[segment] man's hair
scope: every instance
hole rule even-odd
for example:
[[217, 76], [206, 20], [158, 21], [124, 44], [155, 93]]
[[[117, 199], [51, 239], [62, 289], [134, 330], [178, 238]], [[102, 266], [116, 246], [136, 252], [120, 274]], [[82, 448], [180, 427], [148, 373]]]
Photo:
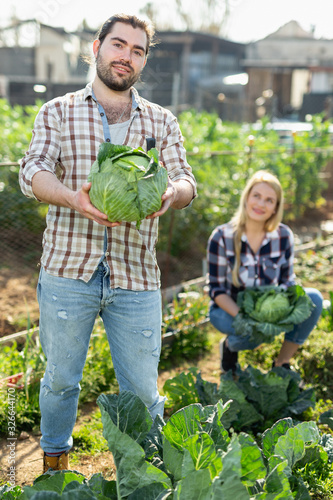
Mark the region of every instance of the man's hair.
[[112, 16], [106, 21], [104, 23], [97, 33], [96, 37], [100, 42], [102, 44], [105, 38], [111, 31], [114, 25], [118, 22], [130, 25], [134, 28], [138, 28], [142, 30], [146, 33], [147, 38], [146, 53], [148, 56], [149, 48], [154, 45], [154, 40], [155, 31], [152, 25], [147, 22], [136, 17], [137, 16], [122, 14], [117, 14]]

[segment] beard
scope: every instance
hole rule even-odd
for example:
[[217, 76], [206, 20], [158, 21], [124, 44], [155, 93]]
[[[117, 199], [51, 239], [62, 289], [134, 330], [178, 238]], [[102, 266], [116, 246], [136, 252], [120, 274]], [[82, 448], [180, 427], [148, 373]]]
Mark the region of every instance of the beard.
[[[96, 61], [96, 71], [97, 75], [102, 82], [110, 89], [116, 91], [125, 91], [129, 89], [140, 77], [140, 73], [135, 73], [133, 69], [130, 65], [123, 62], [115, 61], [111, 63], [106, 63], [98, 53]], [[113, 73], [113, 65], [120, 65], [127, 68], [132, 72], [127, 75], [120, 76]]]

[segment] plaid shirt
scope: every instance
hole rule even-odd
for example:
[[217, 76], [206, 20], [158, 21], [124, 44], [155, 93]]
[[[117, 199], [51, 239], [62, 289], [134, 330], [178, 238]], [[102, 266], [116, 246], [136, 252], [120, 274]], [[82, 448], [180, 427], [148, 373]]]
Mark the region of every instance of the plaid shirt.
[[295, 283], [295, 278], [293, 270], [294, 251], [293, 234], [288, 226], [280, 223], [276, 230], [267, 233], [258, 252], [254, 254], [247, 240], [246, 234], [242, 234], [241, 251], [241, 261], [239, 273], [240, 288], [236, 288], [232, 283], [232, 271], [235, 259], [234, 243], [233, 239], [234, 231], [231, 223], [218, 226], [212, 233], [208, 242], [207, 255], [209, 270], [209, 289], [210, 297], [214, 300], [218, 295], [226, 293], [236, 300], [238, 291], [250, 287], [265, 285], [280, 285], [289, 286]]
[[[47, 217], [47, 226], [43, 238], [43, 252], [41, 262], [43, 266], [50, 274], [68, 278], [89, 280], [104, 255], [110, 267], [110, 287], [137, 290], [152, 290], [160, 287], [160, 272], [156, 261], [155, 248], [158, 232], [158, 218], [142, 220], [140, 230], [136, 230], [136, 223], [122, 223], [119, 227], [107, 228], [86, 218], [77, 212], [68, 208], [49, 205]], [[103, 126], [97, 103], [92, 96], [92, 87], [89, 83], [85, 89], [55, 99], [43, 105], [36, 119], [29, 150], [21, 161], [20, 182], [22, 192], [29, 197], [34, 197], [32, 190], [32, 178], [37, 172], [45, 170], [55, 174], [66, 186], [75, 191], [79, 189], [86, 180], [92, 164], [96, 159], [100, 143], [104, 142]], [[132, 88], [132, 109], [129, 128], [123, 143], [134, 148], [141, 147], [146, 150], [146, 138], [154, 136], [161, 160], [167, 169], [170, 179], [174, 181], [185, 179], [193, 186], [193, 196], [196, 196], [196, 184], [187, 161], [181, 133], [176, 118], [167, 110], [140, 97], [136, 90]], [[107, 243], [103, 242], [106, 233]]]

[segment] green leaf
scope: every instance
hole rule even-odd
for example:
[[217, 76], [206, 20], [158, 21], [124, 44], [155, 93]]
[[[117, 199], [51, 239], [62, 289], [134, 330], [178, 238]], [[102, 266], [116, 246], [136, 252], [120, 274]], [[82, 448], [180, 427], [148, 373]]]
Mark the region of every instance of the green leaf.
[[262, 435], [262, 449], [264, 454], [266, 458], [270, 458], [274, 453], [275, 446], [280, 436], [284, 435], [291, 426], [292, 428], [293, 422], [291, 418], [286, 418], [275, 422], [273, 426], [265, 431]]
[[222, 421], [225, 414], [229, 409], [231, 402], [231, 400], [224, 404], [221, 399], [214, 406], [210, 405], [203, 408], [203, 413], [201, 423], [204, 430], [213, 440], [216, 448], [225, 451], [230, 440], [229, 435], [227, 431], [224, 427]]
[[332, 429], [333, 431], [333, 409], [327, 411], [322, 413], [319, 418], [319, 423], [328, 425], [330, 429]]
[[60, 496], [67, 485], [72, 482], [74, 482], [76, 486], [82, 483], [86, 478], [81, 474], [68, 471], [56, 471], [52, 474], [46, 473], [35, 480], [33, 486], [29, 486], [25, 487], [20, 499], [24, 500], [32, 498], [35, 493], [40, 492], [54, 492]]
[[241, 448], [241, 479], [243, 483], [247, 486], [251, 486], [255, 484], [256, 480], [260, 479], [265, 478], [266, 474], [266, 467], [264, 463], [261, 451], [254, 439], [250, 436], [244, 433], [240, 433], [238, 437]]
[[133, 149], [128, 146], [122, 145], [115, 145], [108, 142], [105, 142], [100, 145], [98, 153], [97, 160], [100, 166], [102, 162], [108, 158], [116, 158], [132, 150]]
[[117, 500], [116, 480], [109, 481], [104, 479], [101, 473], [94, 473], [88, 481], [87, 484], [93, 493], [99, 498], [100, 500], [101, 496], [112, 500]]
[[62, 495], [61, 496], [62, 499], [65, 500], [107, 500], [106, 497], [105, 497], [101, 495], [97, 497], [89, 488], [86, 484], [81, 484], [76, 487], [75, 486], [71, 487], [72, 483], [70, 483], [64, 490]]
[[270, 471], [266, 479], [264, 487], [265, 493], [260, 494], [255, 498], [258, 500], [293, 500], [294, 498], [291, 491], [289, 482], [285, 471], [288, 465], [287, 460], [282, 461], [280, 460], [276, 465], [275, 460], [276, 457], [271, 457], [269, 461], [269, 467]]
[[224, 479], [223, 484], [218, 477], [213, 484], [213, 495], [211, 498], [214, 500], [225, 500], [229, 499], [246, 500], [252, 500], [250, 496], [245, 485], [241, 482], [240, 478], [236, 475], [230, 475]]
[[[30, 497], [19, 496], [20, 499], [29, 498], [32, 500], [56, 500], [61, 499], [64, 497], [63, 496], [55, 492], [51, 491], [40, 491], [35, 493]], [[79, 499], [78, 495], [77, 497], [73, 496], [73, 500], [79, 500]]]
[[255, 423], [262, 421], [263, 417], [257, 411], [254, 407], [246, 398], [246, 393], [242, 387], [226, 374], [221, 375], [221, 381], [219, 390], [224, 400], [232, 400], [230, 406], [230, 410], [225, 413], [222, 418], [223, 424], [228, 428], [232, 425], [236, 425], [238, 428], [250, 426]]
[[201, 418], [203, 411], [201, 404], [193, 404], [178, 411], [172, 415], [166, 424], [163, 429], [163, 433], [166, 439], [177, 449], [182, 450], [184, 441], [189, 437], [196, 434], [198, 432], [202, 431]]
[[143, 449], [139, 444], [147, 434], [153, 421], [143, 403], [136, 395], [127, 391], [122, 391], [118, 397], [113, 395], [101, 395], [97, 400], [101, 413], [103, 425], [103, 436], [107, 439], [110, 450], [113, 454], [116, 467], [117, 479], [117, 490], [118, 496], [125, 496], [130, 494], [138, 489], [146, 487], [154, 483], [162, 483], [165, 488], [169, 488], [171, 484], [169, 477], [162, 471], [145, 461], [145, 454]]
[[299, 396], [292, 402], [293, 403], [288, 405], [287, 409], [290, 413], [295, 415], [299, 415], [309, 408], [311, 407], [315, 407], [315, 392], [313, 388], [309, 388], [299, 393]]
[[302, 459], [305, 453], [306, 443], [315, 444], [319, 442], [319, 432], [315, 422], [302, 422], [296, 426], [288, 429], [285, 434], [279, 437], [274, 449], [274, 454], [281, 456], [283, 459], [286, 458], [290, 469], [296, 464], [296, 462]]
[[328, 455], [329, 461], [331, 463], [333, 463], [333, 436], [330, 434], [322, 434], [320, 440], [320, 444]]
[[170, 489], [166, 489], [161, 483], [153, 483], [149, 485], [141, 488], [135, 491], [128, 496], [126, 500], [165, 500], [168, 498], [171, 500], [172, 491], [174, 491]]
[[208, 469], [202, 469], [200, 470], [196, 470], [192, 472], [178, 482], [174, 494], [173, 499], [176, 500], [210, 500], [212, 490], [210, 474]]
[[[177, 482], [182, 478], [182, 468], [184, 457], [185, 450], [174, 447], [169, 441], [166, 437], [163, 442], [163, 460], [166, 468], [172, 475]], [[193, 467], [194, 470], [194, 464]]]
[[138, 202], [140, 213], [141, 220], [150, 214], [158, 211], [161, 207], [161, 197], [164, 193], [167, 187], [168, 179], [168, 175], [165, 168], [158, 166], [155, 173], [151, 173], [149, 176], [142, 177], [138, 182]]
[[206, 468], [210, 471], [211, 479], [218, 475], [222, 469], [222, 463], [221, 456], [217, 454], [214, 442], [210, 436], [207, 433], [201, 432], [191, 436], [185, 440], [183, 445], [185, 449], [189, 452], [196, 470], [202, 469], [206, 469]]
[[222, 453], [222, 462], [223, 468], [221, 473], [219, 477], [225, 482], [229, 476], [236, 476], [241, 478], [242, 474], [241, 459], [241, 446], [237, 435], [233, 435], [229, 444], [226, 452]]
[[298, 299], [296, 303], [292, 312], [285, 318], [280, 321], [281, 325], [288, 324], [295, 324], [293, 325], [299, 324], [308, 319], [312, 312], [315, 307], [309, 296], [305, 294]]
[[163, 390], [166, 396], [168, 401], [168, 405], [173, 407], [174, 409], [178, 409], [191, 404], [199, 402], [199, 397], [198, 392], [196, 386], [196, 378], [197, 370], [189, 370], [188, 373], [183, 372], [179, 374], [174, 377], [169, 379], [164, 383]]
[[287, 390], [289, 383], [289, 379], [280, 377], [273, 371], [268, 372], [267, 374], [263, 373], [259, 370], [249, 366], [246, 371], [242, 372], [238, 382], [239, 386], [243, 389], [244, 393], [249, 401], [253, 404], [258, 412], [266, 417], [268, 417], [279, 414], [280, 411], [288, 405]]
[[101, 394], [97, 400], [97, 404], [107, 412], [114, 424], [118, 426], [121, 432], [126, 432], [131, 438], [140, 443], [143, 441], [151, 428], [153, 421], [148, 410], [145, 405], [137, 395], [129, 391], [122, 391], [119, 395], [113, 394]]

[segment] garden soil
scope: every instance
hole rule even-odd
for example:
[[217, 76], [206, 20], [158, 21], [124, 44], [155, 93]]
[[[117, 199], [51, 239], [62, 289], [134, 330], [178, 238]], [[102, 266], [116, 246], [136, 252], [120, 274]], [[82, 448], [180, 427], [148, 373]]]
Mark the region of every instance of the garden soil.
[[[30, 432], [23, 432], [17, 441], [15, 450], [16, 470], [16, 474], [15, 478], [16, 484], [23, 487], [31, 485], [38, 476], [42, 474], [43, 462], [43, 456], [39, 444], [40, 436]], [[71, 465], [72, 469], [77, 471], [89, 478], [96, 473], [102, 473], [103, 477], [108, 480], [112, 480], [116, 478], [116, 470], [111, 452], [105, 452], [94, 456], [86, 455], [80, 456], [80, 460]], [[219, 349], [218, 348], [209, 352], [205, 356], [193, 363], [172, 370], [172, 377], [193, 365], [198, 367], [201, 373], [203, 379], [212, 382], [219, 383], [220, 378], [219, 357]], [[0, 441], [0, 485], [3, 481], [7, 481], [9, 452], [8, 451], [8, 442], [5, 438]], [[80, 413], [74, 431], [78, 430], [82, 426], [86, 424], [89, 419], [89, 415], [98, 409], [97, 404], [89, 403], [80, 409]], [[164, 384], [170, 377], [170, 371], [162, 371], [159, 376], [158, 383], [159, 390], [163, 389]]]
[[[14, 262], [8, 267], [0, 267], [0, 337], [2, 337], [27, 328], [26, 319], [29, 315], [31, 321], [36, 323], [38, 319], [38, 308], [35, 291], [38, 275], [38, 268], [32, 269], [28, 267], [24, 267], [18, 262]], [[40, 436], [33, 433], [23, 432], [16, 443], [16, 484], [22, 486], [31, 485], [35, 478], [41, 474], [42, 468], [42, 454], [39, 444]], [[295, 233], [301, 235], [318, 235], [323, 221], [333, 221], [333, 201], [331, 197], [332, 190], [330, 185], [326, 206], [318, 210], [313, 210], [307, 213], [302, 220], [297, 221], [297, 224], [290, 224]], [[74, 464], [73, 468], [88, 477], [97, 472], [101, 472], [105, 478], [110, 480], [115, 478], [115, 467], [110, 451], [94, 456], [81, 456], [80, 460]], [[220, 378], [218, 346], [213, 350], [193, 364], [199, 368], [204, 379], [218, 383]], [[0, 484], [7, 479], [8, 467], [8, 441], [4, 438], [0, 443]], [[76, 429], [85, 422], [87, 417], [98, 406], [89, 404], [81, 410], [77, 423]], [[328, 275], [326, 284], [320, 284], [320, 288], [325, 298], [328, 298], [328, 292], [333, 290], [333, 271]], [[171, 376], [169, 372], [165, 371], [160, 373], [158, 384], [161, 390], [166, 380]], [[20, 328], [13, 326], [16, 318], [26, 318]], [[173, 377], [177, 372], [177, 367], [173, 372]], [[183, 365], [179, 372], [185, 370]], [[177, 277], [171, 277], [174, 281]]]

